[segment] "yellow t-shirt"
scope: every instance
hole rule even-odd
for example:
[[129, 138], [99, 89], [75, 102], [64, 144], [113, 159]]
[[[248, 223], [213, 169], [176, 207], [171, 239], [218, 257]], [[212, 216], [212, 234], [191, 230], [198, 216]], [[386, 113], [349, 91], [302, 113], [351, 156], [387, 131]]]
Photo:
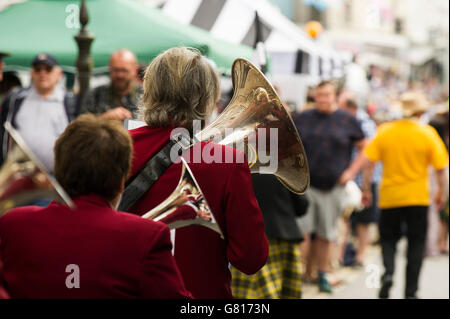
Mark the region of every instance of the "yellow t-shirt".
[[407, 206], [416, 206], [429, 205], [428, 166], [431, 165], [438, 170], [445, 168], [448, 164], [448, 154], [444, 144], [435, 130], [432, 126], [421, 124], [412, 120], [399, 120], [381, 125], [376, 136], [364, 150], [364, 154], [373, 162], [382, 161], [383, 167], [383, 176], [379, 196], [379, 207], [384, 209]]

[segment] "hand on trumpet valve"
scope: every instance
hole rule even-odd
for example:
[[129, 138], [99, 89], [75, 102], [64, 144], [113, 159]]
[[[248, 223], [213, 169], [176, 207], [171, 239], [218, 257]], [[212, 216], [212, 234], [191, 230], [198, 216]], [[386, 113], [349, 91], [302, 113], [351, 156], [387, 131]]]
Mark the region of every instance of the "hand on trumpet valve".
[[196, 210], [197, 216], [207, 221], [209, 221], [212, 219], [211, 212], [206, 208], [204, 204], [204, 200], [203, 196], [201, 194], [197, 195], [188, 195], [189, 203], [197, 208]]

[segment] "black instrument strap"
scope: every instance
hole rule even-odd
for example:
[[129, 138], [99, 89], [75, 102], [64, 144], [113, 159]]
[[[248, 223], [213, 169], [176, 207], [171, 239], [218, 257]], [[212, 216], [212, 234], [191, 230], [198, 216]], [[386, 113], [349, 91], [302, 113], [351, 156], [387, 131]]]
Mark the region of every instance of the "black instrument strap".
[[140, 171], [127, 181], [125, 190], [118, 208], [119, 211], [126, 211], [134, 205], [151, 187], [168, 168], [172, 163], [170, 156], [171, 149], [177, 142], [170, 140], [157, 154], [150, 158]]

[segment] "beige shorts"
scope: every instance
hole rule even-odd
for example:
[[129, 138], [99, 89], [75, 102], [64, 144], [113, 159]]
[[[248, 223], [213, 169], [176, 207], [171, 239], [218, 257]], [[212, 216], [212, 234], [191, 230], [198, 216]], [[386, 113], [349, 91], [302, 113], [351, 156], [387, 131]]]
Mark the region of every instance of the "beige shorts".
[[330, 240], [335, 240], [337, 237], [337, 222], [343, 210], [343, 206], [345, 193], [345, 188], [342, 186], [335, 186], [334, 188], [328, 191], [323, 191], [310, 186], [309, 190], [306, 193], [309, 203], [307, 213], [301, 218], [297, 219], [297, 223], [303, 233], [307, 233], [309, 234], [313, 233], [322, 238]]

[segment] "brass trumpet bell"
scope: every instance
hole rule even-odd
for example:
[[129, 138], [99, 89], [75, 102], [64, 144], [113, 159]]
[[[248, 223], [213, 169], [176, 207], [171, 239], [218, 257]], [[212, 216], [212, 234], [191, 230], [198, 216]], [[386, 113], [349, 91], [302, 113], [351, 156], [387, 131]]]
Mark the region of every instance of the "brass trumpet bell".
[[74, 204], [58, 182], [48, 174], [45, 168], [35, 156], [17, 131], [13, 128], [8, 121], [3, 125], [11, 138], [12, 146], [4, 163], [0, 171], [0, 217], [12, 208], [29, 203], [31, 201], [41, 198], [57, 198], [65, 202], [69, 207], [73, 208]]
[[184, 158], [180, 157], [182, 164], [182, 173], [178, 184], [176, 188], [169, 197], [160, 204], [141, 217], [146, 218], [156, 221], [161, 221], [168, 225], [170, 229], [174, 229], [192, 225], [201, 225], [219, 233], [222, 238], [224, 238], [222, 231], [217, 223], [204, 195], [191, 170]]
[[296, 128], [288, 111], [281, 101], [273, 87], [262, 73], [251, 63], [244, 59], [238, 59], [233, 62], [232, 73], [232, 78], [234, 94], [229, 104], [218, 118], [195, 136], [198, 141], [212, 141], [219, 144], [228, 145], [244, 151], [251, 171], [253, 173], [274, 174], [286, 188], [297, 194], [303, 194], [309, 186], [309, 171], [306, 154]]

